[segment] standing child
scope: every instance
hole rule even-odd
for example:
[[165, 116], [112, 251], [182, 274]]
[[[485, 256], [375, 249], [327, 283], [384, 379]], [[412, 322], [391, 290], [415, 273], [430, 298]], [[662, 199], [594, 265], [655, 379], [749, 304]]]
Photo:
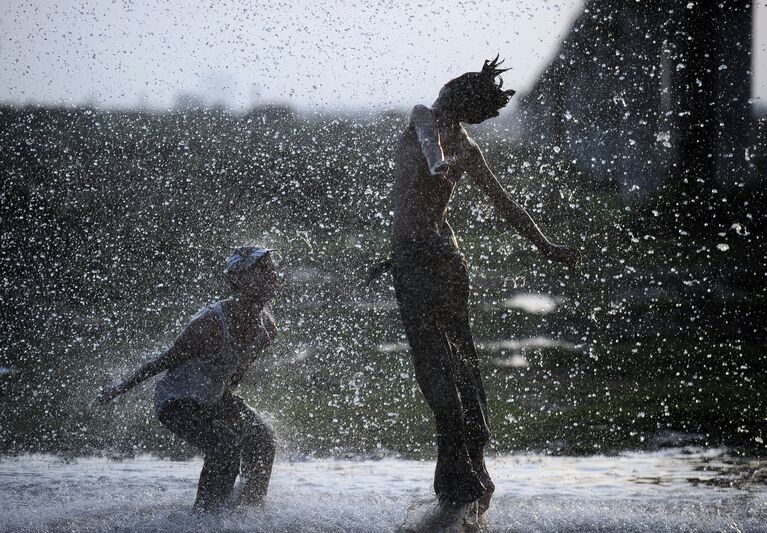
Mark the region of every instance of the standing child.
[[487, 510], [495, 487], [485, 467], [484, 449], [490, 439], [486, 397], [469, 320], [468, 303], [470, 291], [467, 264], [447, 219], [448, 206], [465, 174], [489, 197], [497, 211], [511, 227], [536, 246], [545, 258], [573, 266], [579, 261], [579, 252], [571, 247], [553, 244], [546, 238], [526, 211], [512, 199], [489, 168], [479, 147], [463, 127], [462, 123], [478, 124], [498, 115], [515, 91], [501, 89], [502, 82], [496, 80], [502, 72], [496, 59], [485, 63], [481, 71], [466, 73], [445, 84], [431, 108], [419, 104], [413, 109], [408, 126], [399, 138], [396, 154], [390, 265], [402, 320], [411, 349], [417, 381], [435, 417], [438, 451], [433, 489], [444, 504], [456, 509], [473, 503], [480, 515]]

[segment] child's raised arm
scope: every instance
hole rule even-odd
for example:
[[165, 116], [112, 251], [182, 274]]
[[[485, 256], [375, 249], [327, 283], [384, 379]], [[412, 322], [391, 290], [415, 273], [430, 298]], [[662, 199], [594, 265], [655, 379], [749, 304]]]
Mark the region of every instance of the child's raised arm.
[[417, 105], [412, 109], [410, 121], [411, 125], [415, 130], [422, 152], [426, 159], [431, 175], [440, 175], [446, 173], [453, 161], [445, 158], [440, 141], [440, 137], [437, 125], [432, 112], [428, 107], [421, 105]]

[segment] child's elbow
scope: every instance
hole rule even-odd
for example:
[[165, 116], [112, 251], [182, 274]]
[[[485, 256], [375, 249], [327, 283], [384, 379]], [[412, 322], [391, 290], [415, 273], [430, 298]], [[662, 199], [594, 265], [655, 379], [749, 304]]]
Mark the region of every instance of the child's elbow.
[[426, 125], [431, 123], [433, 118], [431, 114], [431, 110], [427, 107], [421, 104], [417, 104], [419, 105], [414, 106], [411, 112], [410, 120], [411, 124], [417, 127]]

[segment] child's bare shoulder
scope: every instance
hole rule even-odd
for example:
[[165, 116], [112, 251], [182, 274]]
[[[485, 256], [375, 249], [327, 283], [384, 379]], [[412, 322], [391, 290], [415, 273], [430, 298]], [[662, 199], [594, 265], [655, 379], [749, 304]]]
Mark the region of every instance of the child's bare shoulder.
[[216, 346], [220, 340], [223, 332], [222, 324], [217, 312], [209, 306], [203, 309], [193, 317], [184, 329], [178, 339], [181, 343], [199, 348]]

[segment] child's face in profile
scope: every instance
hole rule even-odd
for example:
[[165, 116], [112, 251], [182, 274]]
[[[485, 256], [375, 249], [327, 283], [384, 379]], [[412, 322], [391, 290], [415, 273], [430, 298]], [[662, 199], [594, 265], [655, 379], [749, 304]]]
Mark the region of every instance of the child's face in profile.
[[275, 264], [270, 254], [267, 254], [258, 260], [251, 269], [243, 273], [238, 285], [239, 292], [243, 295], [262, 301], [267, 301], [271, 299], [275, 296], [280, 285], [279, 278]]

